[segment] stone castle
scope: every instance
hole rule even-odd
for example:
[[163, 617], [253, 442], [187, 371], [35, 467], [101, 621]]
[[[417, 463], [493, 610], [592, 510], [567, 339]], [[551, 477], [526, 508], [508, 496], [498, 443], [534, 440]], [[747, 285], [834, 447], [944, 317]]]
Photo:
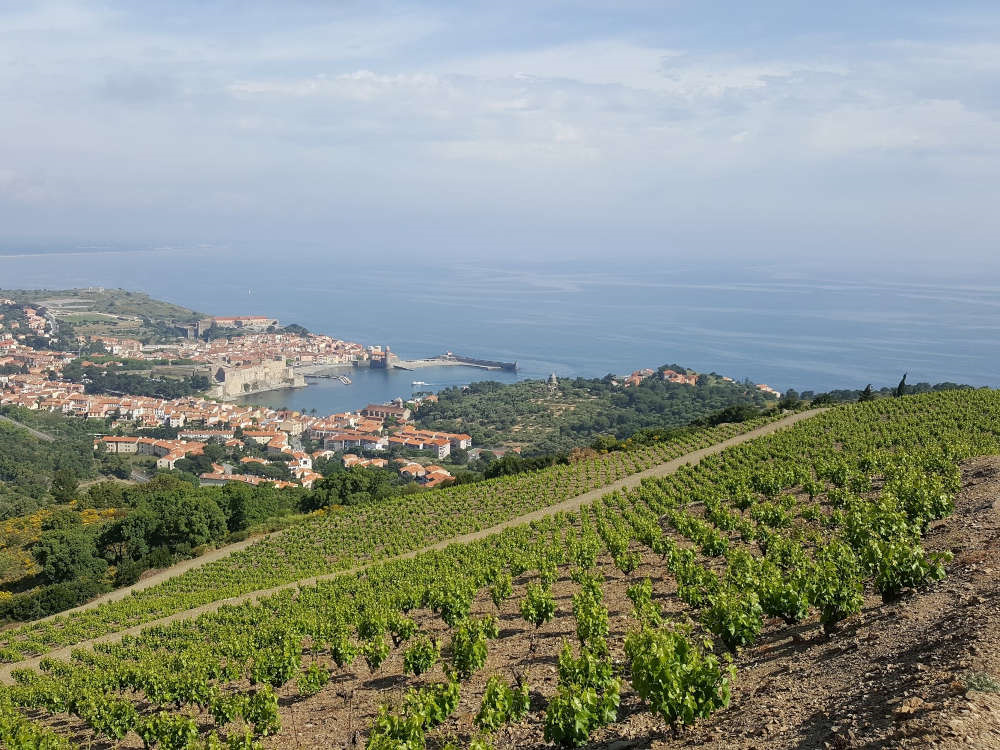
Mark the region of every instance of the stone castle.
[[259, 392], [284, 388], [304, 387], [306, 383], [303, 377], [295, 372], [284, 359], [273, 359], [250, 365], [234, 366], [219, 363], [213, 366], [213, 385], [209, 395], [220, 399], [231, 399]]

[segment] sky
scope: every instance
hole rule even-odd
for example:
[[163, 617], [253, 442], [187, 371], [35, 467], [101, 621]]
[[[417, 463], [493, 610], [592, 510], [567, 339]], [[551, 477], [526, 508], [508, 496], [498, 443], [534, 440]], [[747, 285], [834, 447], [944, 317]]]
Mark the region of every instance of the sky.
[[0, 245], [6, 252], [34, 246], [247, 246], [248, 258], [273, 259], [277, 245], [363, 257], [373, 252], [425, 258], [630, 259], [637, 263], [699, 258], [763, 259], [781, 264], [834, 256], [839, 264], [942, 262], [950, 269], [995, 263], [1000, 195], [1000, 3], [956, 0], [810, 1], [610, 0], [425, 3], [277, 0], [98, 2], [0, 0]]

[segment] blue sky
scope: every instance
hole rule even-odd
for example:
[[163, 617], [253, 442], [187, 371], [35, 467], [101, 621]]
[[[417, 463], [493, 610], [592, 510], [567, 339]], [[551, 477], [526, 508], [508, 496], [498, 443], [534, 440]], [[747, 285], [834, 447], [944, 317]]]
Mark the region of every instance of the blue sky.
[[515, 257], [758, 258], [790, 263], [823, 256], [852, 261], [948, 258], [953, 266], [993, 261], [1000, 220], [1000, 5], [994, 2], [723, 2], [704, 0], [465, 3], [328, 2], [0, 2], [0, 244], [212, 244], [268, 248], [281, 241], [331, 252]]

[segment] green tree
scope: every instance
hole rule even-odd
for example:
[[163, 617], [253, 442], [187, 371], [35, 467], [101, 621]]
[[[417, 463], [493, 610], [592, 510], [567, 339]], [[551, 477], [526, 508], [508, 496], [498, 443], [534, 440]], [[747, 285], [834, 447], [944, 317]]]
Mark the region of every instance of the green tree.
[[100, 539], [100, 546], [106, 556], [117, 564], [130, 560], [140, 560], [150, 552], [150, 541], [153, 537], [159, 524], [159, 519], [147, 506], [130, 513], [125, 517], [107, 525]]
[[188, 544], [193, 547], [223, 538], [228, 530], [224, 513], [212, 498], [192, 493], [176, 497], [173, 503], [160, 505], [155, 509], [159, 520], [153, 542], [175, 548], [180, 544]]
[[57, 583], [86, 578], [101, 578], [107, 569], [107, 562], [99, 556], [93, 536], [81, 527], [79, 528], [57, 529], [43, 533], [31, 551], [35, 559], [42, 568], [44, 577], [48, 583]]
[[312, 492], [304, 498], [302, 505], [304, 510], [313, 510], [334, 505], [349, 505], [362, 504], [387, 497], [396, 493], [392, 473], [383, 469], [356, 466], [346, 470], [334, 473], [317, 482]]
[[875, 400], [875, 396], [873, 392], [872, 385], [869, 383], [866, 387], [861, 393], [858, 398], [858, 402], [863, 402]]
[[47, 531], [68, 529], [81, 526], [82, 520], [77, 512], [68, 508], [58, 508], [53, 510], [50, 516], [42, 521], [41, 528], [42, 532]]
[[909, 373], [904, 373], [896, 388], [894, 392], [894, 397], [898, 398], [906, 394], [906, 378]]
[[54, 473], [51, 488], [51, 492], [56, 501], [60, 503], [66, 503], [76, 499], [79, 484], [76, 473], [71, 469], [57, 469]]

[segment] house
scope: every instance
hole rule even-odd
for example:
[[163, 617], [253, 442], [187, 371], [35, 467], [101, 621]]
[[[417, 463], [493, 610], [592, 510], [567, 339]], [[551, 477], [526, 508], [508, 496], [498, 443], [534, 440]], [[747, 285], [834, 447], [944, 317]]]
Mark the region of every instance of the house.
[[427, 473], [426, 469], [421, 464], [415, 463], [409, 463], [402, 466], [399, 471], [401, 476], [409, 478], [416, 479], [424, 477]]
[[263, 331], [272, 326], [277, 327], [279, 320], [263, 316], [223, 316], [221, 317], [212, 317], [212, 322], [216, 327], [242, 329], [259, 330]]
[[348, 431], [331, 435], [324, 439], [324, 448], [336, 451], [342, 451], [352, 448], [360, 448], [366, 451], [382, 451], [386, 449], [388, 444], [388, 439], [384, 436]]
[[467, 434], [450, 433], [416, 429], [409, 426], [405, 426], [395, 434], [402, 436], [420, 438], [437, 439], [442, 438], [448, 440], [451, 444], [451, 449], [467, 449], [471, 447], [472, 443], [471, 437]]
[[314, 471], [306, 469], [294, 473], [300, 484], [307, 489], [311, 489], [314, 485], [315, 482], [323, 478], [323, 475]]
[[666, 369], [662, 371], [661, 376], [663, 380], [678, 384], [692, 385], [697, 385], [698, 373], [681, 373], [671, 369]]
[[260, 445], [266, 445], [275, 438], [279, 438], [286, 439], [282, 433], [278, 431], [262, 430], [244, 430], [243, 434], [244, 440], [252, 440]]
[[410, 419], [411, 413], [409, 408], [400, 406], [384, 404], [368, 404], [360, 413], [362, 416], [380, 419], [394, 419], [404, 422]]
[[223, 474], [215, 472], [207, 472], [199, 475], [200, 484], [204, 486], [223, 485], [229, 482], [237, 482], [249, 484], [256, 486], [261, 484], [268, 483], [279, 489], [283, 489], [298, 486], [294, 483], [280, 480], [273, 480], [262, 477], [252, 475], [236, 474]]
[[423, 481], [423, 486], [427, 488], [432, 488], [437, 486], [444, 482], [454, 479], [454, 478], [450, 473], [443, 469], [439, 469], [434, 471], [428, 471]]
[[197, 440], [207, 442], [213, 439], [217, 439], [226, 442], [234, 438], [234, 431], [230, 430], [202, 429], [188, 429], [178, 432], [178, 439], [187, 440]]
[[308, 454], [301, 451], [295, 451], [291, 454], [293, 458], [288, 463], [290, 469], [301, 469], [312, 470], [312, 459]]
[[451, 452], [451, 444], [449, 440], [444, 438], [438, 438], [420, 437], [403, 434], [389, 436], [388, 442], [391, 447], [393, 445], [414, 450], [425, 450], [433, 452], [438, 459], [446, 458]]

